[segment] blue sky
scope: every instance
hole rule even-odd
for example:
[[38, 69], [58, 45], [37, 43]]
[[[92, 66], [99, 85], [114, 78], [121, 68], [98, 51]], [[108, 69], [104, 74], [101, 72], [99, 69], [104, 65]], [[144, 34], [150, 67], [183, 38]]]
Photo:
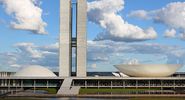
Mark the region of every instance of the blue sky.
[[[185, 64], [185, 26], [185, 22], [183, 12], [185, 12], [185, 5], [184, 0], [162, 0], [158, 1], [154, 0], [88, 0], [88, 20], [87, 24], [88, 42], [88, 71], [116, 71], [113, 65], [121, 63], [126, 63], [135, 59], [142, 63], [149, 63], [153, 64], [166, 63], [177, 63]], [[34, 25], [38, 25], [37, 22], [40, 22], [39, 26], [32, 26], [21, 28], [16, 26], [20, 25], [22, 20], [24, 26], [28, 22], [30, 23], [27, 17], [20, 21], [21, 16], [19, 12], [27, 10], [20, 10], [16, 8], [9, 8], [15, 3], [8, 0], [2, 0], [0, 3], [0, 47], [1, 45], [0, 54], [0, 70], [16, 70], [28, 65], [39, 65], [47, 67], [53, 70], [57, 70], [58, 66], [58, 45], [57, 47], [59, 32], [59, 0], [39, 0], [38, 2], [34, 2], [31, 0], [24, 0], [34, 5], [34, 8], [38, 8], [41, 10], [35, 11], [30, 11], [30, 13], [35, 13]], [[38, 27], [43, 28], [46, 32], [43, 31], [39, 33]], [[11, 22], [15, 22], [18, 24], [12, 26]], [[42, 25], [46, 22], [47, 26]], [[183, 68], [179, 71], [185, 71]], [[26, 12], [22, 14], [30, 14]], [[37, 20], [38, 18], [42, 19]], [[102, 6], [95, 6], [100, 5]]]

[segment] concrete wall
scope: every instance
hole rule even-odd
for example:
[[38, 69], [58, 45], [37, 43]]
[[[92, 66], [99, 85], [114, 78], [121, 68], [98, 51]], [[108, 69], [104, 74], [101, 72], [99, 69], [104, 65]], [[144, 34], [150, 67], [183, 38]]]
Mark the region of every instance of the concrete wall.
[[71, 0], [60, 0], [60, 41], [59, 45], [60, 49], [59, 62], [59, 76], [63, 77], [67, 77], [71, 76]]
[[[59, 76], [63, 77], [67, 77], [71, 76], [71, 67], [72, 62], [71, 57], [72, 53], [71, 44], [71, 29], [72, 25], [71, 18], [72, 13], [71, 12], [71, 0], [60, 0], [60, 45], [60, 58], [59, 56], [60, 61], [58, 62], [60, 62], [59, 67], [60, 65], [59, 72]], [[87, 4], [86, 0], [77, 0], [77, 38], [77, 56], [76, 60], [77, 70], [77, 77], [86, 77], [86, 59], [87, 53], [86, 55], [87, 43], [86, 29], [87, 15]]]
[[86, 0], [77, 0], [77, 77], [86, 77], [86, 59], [87, 53], [86, 55], [87, 43], [86, 29], [87, 13], [87, 4]]

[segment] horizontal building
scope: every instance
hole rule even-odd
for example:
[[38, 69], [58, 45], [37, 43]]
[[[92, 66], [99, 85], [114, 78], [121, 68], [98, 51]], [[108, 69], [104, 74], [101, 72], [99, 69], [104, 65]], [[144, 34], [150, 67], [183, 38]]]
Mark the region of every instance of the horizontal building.
[[16, 73], [14, 72], [0, 72], [0, 77], [9, 77], [14, 75]]
[[[126, 78], [120, 77], [84, 77], [86, 78], [72, 77], [68, 78], [56, 77], [50, 78], [52, 77], [36, 77], [38, 78], [30, 77], [21, 77], [23, 78], [17, 77], [1, 77], [0, 80], [0, 88], [2, 88], [6, 89], [10, 91], [12, 90], [16, 91], [23, 90], [27, 88], [34, 88], [32, 89], [41, 88], [58, 88], [62, 95], [62, 90], [66, 91], [70, 91], [74, 88], [78, 87], [78, 94], [80, 88], [85, 89], [93, 88], [94, 89], [100, 89], [104, 88], [113, 89], [139, 89], [137, 90], [143, 89], [147, 89], [144, 91], [132, 92], [132, 90], [129, 91], [131, 92], [125, 92], [121, 93], [121, 92], [118, 94], [146, 94], [150, 93], [155, 94], [161, 93], [159, 94], [185, 94], [184, 89], [185, 91], [185, 77], [124, 77]], [[64, 87], [66, 88], [62, 88], [62, 86]]]

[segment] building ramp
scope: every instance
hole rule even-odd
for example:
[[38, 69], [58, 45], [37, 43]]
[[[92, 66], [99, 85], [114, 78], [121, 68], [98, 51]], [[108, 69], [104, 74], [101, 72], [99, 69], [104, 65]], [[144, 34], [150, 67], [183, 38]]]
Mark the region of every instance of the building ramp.
[[66, 95], [75, 95], [79, 94], [80, 87], [79, 86], [71, 87], [71, 86], [73, 79], [71, 78], [65, 78], [60, 88], [57, 93], [57, 94]]

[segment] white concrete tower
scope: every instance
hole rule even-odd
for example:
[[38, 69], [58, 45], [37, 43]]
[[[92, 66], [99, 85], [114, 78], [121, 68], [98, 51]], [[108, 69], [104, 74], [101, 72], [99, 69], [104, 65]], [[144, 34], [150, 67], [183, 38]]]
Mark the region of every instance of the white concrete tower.
[[86, 0], [77, 0], [77, 71], [76, 73], [77, 77], [86, 77], [86, 59], [87, 53], [86, 55], [87, 49], [86, 51], [87, 47], [87, 41], [86, 30], [87, 14], [87, 4]]
[[59, 76], [63, 77], [67, 77], [71, 76], [71, 0], [60, 0], [60, 36], [59, 49], [60, 47], [59, 52]]
[[[60, 41], [59, 46], [60, 44], [59, 57], [59, 76], [62, 77], [70, 77], [72, 72], [72, 47], [75, 48], [76, 48], [76, 59], [75, 57], [76, 63], [76, 76], [79, 77], [86, 77], [86, 63], [87, 41], [86, 30], [87, 12], [87, 4], [86, 0], [77, 0], [77, 2], [72, 4], [71, 0], [60, 0]], [[72, 29], [75, 29], [76, 27], [76, 37], [72, 37]], [[75, 9], [76, 9], [76, 18], [75, 16], [71, 16], [75, 13], [71, 12]], [[76, 21], [76, 25], [71, 25], [74, 23], [71, 21]], [[72, 6], [75, 4], [77, 6]], [[75, 7], [77, 8], [72, 8]]]

